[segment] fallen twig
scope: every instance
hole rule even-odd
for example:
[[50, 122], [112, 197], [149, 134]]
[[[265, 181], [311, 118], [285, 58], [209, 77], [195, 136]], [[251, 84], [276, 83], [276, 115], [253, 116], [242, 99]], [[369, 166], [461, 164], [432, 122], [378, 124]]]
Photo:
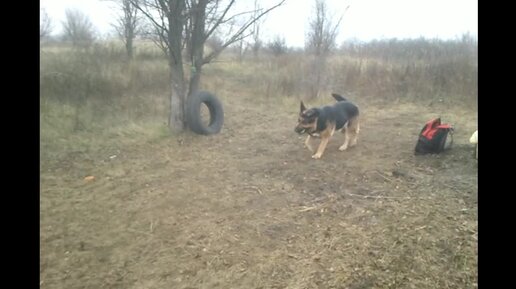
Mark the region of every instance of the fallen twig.
[[147, 232], [131, 229], [127, 229], [127, 231], [136, 233], [148, 235], [153, 236], [153, 234]]
[[409, 196], [401, 197], [391, 196], [393, 197], [387, 196], [379, 196], [363, 195], [359, 195], [357, 194], [345, 193], [350, 196], [360, 197], [366, 199], [370, 198], [373, 199], [424, 199], [426, 198], [416, 197], [411, 197]]
[[302, 209], [299, 210], [299, 212], [304, 212], [312, 210], [317, 209], [320, 207], [318, 206], [311, 206], [313, 207], [302, 206]]
[[442, 184], [446, 187], [453, 190], [454, 191], [458, 193], [460, 193], [462, 192], [453, 186], [443, 182]]
[[386, 180], [390, 182], [393, 182], [393, 180], [387, 177], [379, 171], [377, 170], [376, 169], [376, 173]]
[[255, 186], [247, 186], [243, 188], [246, 189], [252, 189], [257, 191], [259, 195], [263, 195], [263, 192], [260, 190], [261, 189]]

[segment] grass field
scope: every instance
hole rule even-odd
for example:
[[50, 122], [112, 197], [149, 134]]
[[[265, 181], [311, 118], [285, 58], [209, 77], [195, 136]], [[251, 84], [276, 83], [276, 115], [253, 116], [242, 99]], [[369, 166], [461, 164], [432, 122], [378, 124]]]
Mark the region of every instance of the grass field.
[[[166, 87], [155, 85], [153, 90], [146, 90], [142, 83], [129, 81], [135, 74], [162, 69], [159, 63], [129, 68], [127, 75], [103, 74], [109, 80], [111, 102], [104, 100], [93, 90], [79, 105], [64, 98], [50, 97], [55, 91], [49, 58], [42, 58], [43, 77], [41, 109], [40, 288], [419, 288], [476, 288], [478, 279], [477, 263], [478, 211], [477, 163], [469, 137], [477, 127], [476, 99], [470, 96], [453, 98], [443, 90], [437, 98], [392, 97], [380, 98], [356, 90], [349, 96], [361, 109], [361, 130], [357, 146], [341, 153], [342, 135], [335, 134], [321, 160], [311, 160], [311, 153], [303, 147], [304, 138], [294, 132], [300, 99], [310, 106], [332, 103], [329, 88], [315, 100], [296, 93], [300, 84], [264, 76], [268, 64], [270, 73], [275, 73], [275, 63], [222, 61], [205, 69], [204, 88], [217, 94], [224, 104], [225, 123], [221, 133], [207, 137], [188, 133], [170, 136], [166, 127]], [[455, 127], [453, 149], [440, 155], [413, 156], [418, 131], [427, 120], [438, 116]], [[96, 83], [96, 74], [90, 74], [89, 82]], [[104, 71], [100, 62], [96, 69]]]

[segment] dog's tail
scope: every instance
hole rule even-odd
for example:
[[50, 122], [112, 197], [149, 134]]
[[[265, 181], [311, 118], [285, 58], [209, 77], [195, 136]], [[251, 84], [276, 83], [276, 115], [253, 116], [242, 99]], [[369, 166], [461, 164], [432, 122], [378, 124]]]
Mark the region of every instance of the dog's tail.
[[340, 95], [335, 93], [332, 93], [332, 95], [335, 99], [335, 100], [339, 102], [342, 101], [347, 101], [347, 99]]

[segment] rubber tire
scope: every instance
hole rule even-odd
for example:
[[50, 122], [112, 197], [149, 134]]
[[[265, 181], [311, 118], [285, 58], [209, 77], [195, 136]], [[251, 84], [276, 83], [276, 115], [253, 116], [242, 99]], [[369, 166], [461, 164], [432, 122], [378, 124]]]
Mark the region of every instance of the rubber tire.
[[[205, 91], [199, 91], [189, 97], [187, 109], [187, 122], [190, 129], [197, 134], [208, 135], [216, 134], [221, 131], [224, 121], [224, 113], [222, 104], [218, 98], [212, 93]], [[204, 104], [208, 107], [210, 115], [210, 121], [208, 125], [203, 124], [200, 112], [201, 104]]]

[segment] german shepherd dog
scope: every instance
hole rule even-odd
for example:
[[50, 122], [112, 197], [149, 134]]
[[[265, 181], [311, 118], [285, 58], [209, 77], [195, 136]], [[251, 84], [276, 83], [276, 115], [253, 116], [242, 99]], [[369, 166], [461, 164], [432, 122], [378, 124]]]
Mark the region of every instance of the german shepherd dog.
[[344, 135], [344, 142], [339, 148], [340, 151], [344, 151], [349, 147], [356, 145], [359, 131], [359, 111], [357, 106], [340, 95], [332, 93], [332, 96], [338, 101], [334, 105], [328, 106], [318, 107], [307, 109], [302, 101], [300, 104], [300, 112], [297, 126], [295, 127], [295, 131], [299, 134], [307, 133], [308, 135], [305, 142], [305, 146], [312, 152], [314, 151], [310, 143], [311, 138], [320, 137], [321, 141], [316, 152], [311, 158], [319, 159], [324, 152], [329, 140], [336, 131], [341, 131]]

